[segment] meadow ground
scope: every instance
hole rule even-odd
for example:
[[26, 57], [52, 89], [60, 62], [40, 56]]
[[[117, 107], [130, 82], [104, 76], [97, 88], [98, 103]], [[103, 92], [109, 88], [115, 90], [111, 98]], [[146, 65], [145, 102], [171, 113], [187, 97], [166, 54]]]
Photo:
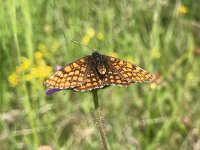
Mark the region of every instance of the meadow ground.
[[138, 65], [154, 74], [156, 78], [150, 83], [135, 84], [126, 88], [113, 86], [99, 91], [100, 105], [103, 113], [106, 133], [110, 149], [116, 150], [143, 149], [153, 150], [174, 149], [200, 149], [200, 68], [200, 1], [184, 0], [171, 1], [167, 0], [153, 0], [149, 1], [143, 0], [108, 1], [104, 0], [100, 1], [48, 0], [50, 1], [40, 0], [31, 1], [23, 0], [1, 0], [0, 5], [0, 70], [0, 149], [10, 150], [15, 149], [36, 149], [43, 145], [48, 145], [56, 149], [81, 149], [88, 150], [99, 149], [99, 135], [95, 128], [91, 113], [94, 109], [91, 93], [85, 92], [61, 91], [49, 96], [44, 95], [46, 88], [42, 83], [55, 69], [57, 65], [63, 66], [68, 63], [83, 56], [91, 54], [91, 50], [69, 41], [76, 40], [95, 49], [104, 54], [115, 56]]

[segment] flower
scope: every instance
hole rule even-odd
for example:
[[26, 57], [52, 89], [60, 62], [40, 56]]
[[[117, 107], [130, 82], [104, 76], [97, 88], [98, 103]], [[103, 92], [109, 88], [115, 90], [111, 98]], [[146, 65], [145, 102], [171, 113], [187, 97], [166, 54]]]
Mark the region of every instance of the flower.
[[59, 66], [56, 66], [56, 69], [57, 71], [61, 69], [63, 67]]
[[51, 47], [52, 52], [55, 52], [59, 49], [60, 45], [59, 41], [57, 40], [53, 40]]
[[32, 67], [31, 74], [32, 76], [36, 78], [38, 78], [42, 80], [48, 76], [48, 75], [52, 73], [52, 68], [49, 66], [46, 65], [42, 66], [37, 66], [33, 68]]
[[131, 63], [133, 63], [133, 58], [130, 56], [128, 56], [126, 60]]
[[87, 45], [89, 45], [87, 44], [91, 41], [89, 40], [95, 36], [95, 30], [92, 28], [88, 28], [86, 32], [86, 34], [82, 39], [82, 44]]
[[150, 54], [152, 59], [155, 59], [160, 58], [161, 55], [159, 50], [157, 49], [152, 49]]
[[85, 35], [82, 40], [82, 44], [87, 45], [88, 45], [88, 44], [90, 41], [90, 37], [87, 35]]
[[109, 52], [109, 55], [113, 57], [118, 57], [118, 54], [114, 52]]
[[52, 30], [52, 26], [49, 24], [45, 24], [43, 28], [43, 31], [46, 33], [50, 33]]
[[37, 50], [34, 54], [35, 59], [38, 60], [42, 58], [43, 56], [44, 55], [40, 52], [38, 51]]
[[15, 73], [12, 73], [8, 78], [8, 80], [11, 86], [14, 87], [18, 84], [19, 80], [19, 76]]
[[39, 43], [38, 48], [41, 52], [42, 50], [42, 52], [47, 50], [47, 48], [45, 44], [43, 43]]
[[25, 57], [22, 57], [21, 62], [21, 64], [15, 68], [15, 72], [14, 72], [8, 77], [8, 81], [12, 87], [14, 87], [19, 83], [20, 79], [20, 73], [21, 73], [28, 70], [30, 68], [31, 62], [30, 60]]
[[22, 57], [21, 64], [20, 65], [16, 67], [16, 72], [19, 73], [26, 70], [30, 67], [31, 63], [31, 61], [25, 57]]
[[183, 15], [187, 13], [188, 11], [187, 7], [186, 7], [182, 5], [178, 8], [178, 13], [181, 15]]
[[26, 71], [30, 66], [31, 65], [31, 61], [28, 59], [24, 57], [22, 57], [21, 64], [20, 65], [16, 67], [16, 73], [21, 73], [22, 71]]
[[91, 38], [94, 37], [95, 33], [95, 30], [92, 28], [88, 28], [86, 34], [87, 35]]
[[32, 62], [28, 59], [24, 57], [22, 57], [22, 61], [21, 66], [22, 70], [26, 70], [30, 67], [31, 63]]
[[26, 74], [28, 75], [24, 75], [24, 79], [25, 81], [29, 81], [33, 79], [35, 77], [31, 75], [33, 74]]
[[[43, 58], [43, 53], [39, 50], [34, 53], [34, 57], [36, 64], [32, 64], [32, 61], [25, 57], [21, 57], [21, 61], [20, 65], [16, 66], [15, 71], [10, 74], [10, 76], [8, 76], [8, 81], [12, 87], [14, 87], [18, 84], [23, 80], [26, 81], [30, 81], [33, 79], [37, 79], [42, 80], [48, 76], [52, 73], [52, 68], [46, 64], [45, 60]], [[46, 49], [46, 48], [44, 44], [40, 44], [39, 46], [41, 50], [42, 49]]]
[[101, 41], [102, 40], [104, 39], [104, 35], [100, 32], [98, 32], [96, 36], [97, 39]]

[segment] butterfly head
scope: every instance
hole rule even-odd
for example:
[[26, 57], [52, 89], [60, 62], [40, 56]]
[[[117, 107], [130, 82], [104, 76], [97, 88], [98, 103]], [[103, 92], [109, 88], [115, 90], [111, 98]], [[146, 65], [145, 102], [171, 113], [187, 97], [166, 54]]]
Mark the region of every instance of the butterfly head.
[[96, 58], [100, 57], [101, 55], [98, 51], [94, 50], [92, 53], [92, 56]]

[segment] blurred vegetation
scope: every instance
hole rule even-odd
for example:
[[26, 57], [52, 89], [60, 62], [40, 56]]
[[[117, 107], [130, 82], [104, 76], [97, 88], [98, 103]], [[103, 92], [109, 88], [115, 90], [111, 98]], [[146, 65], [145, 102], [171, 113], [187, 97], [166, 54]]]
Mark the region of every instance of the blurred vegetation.
[[200, 1], [185, 0], [181, 1], [163, 0], [152, 0], [148, 1], [142, 0], [108, 1], [104, 0], [100, 1], [48, 0], [50, 1], [40, 0], [31, 1], [23, 0], [1, 0], [0, 5], [0, 58], [1, 62], [0, 85], [0, 149], [36, 149], [43, 145], [48, 145], [56, 149], [97, 149], [99, 145], [99, 135], [95, 128], [91, 112], [94, 108], [91, 92], [84, 92], [62, 91], [46, 97], [43, 82], [54, 71], [57, 65], [63, 66], [68, 63], [83, 56], [91, 54], [91, 50], [69, 41], [76, 40], [93, 48], [104, 54], [112, 55], [139, 65], [155, 75], [155, 79], [150, 83], [136, 84], [127, 88], [113, 86], [99, 91], [100, 105], [104, 116], [106, 132], [110, 149], [116, 150], [139, 149], [199, 149], [200, 145], [200, 68]]

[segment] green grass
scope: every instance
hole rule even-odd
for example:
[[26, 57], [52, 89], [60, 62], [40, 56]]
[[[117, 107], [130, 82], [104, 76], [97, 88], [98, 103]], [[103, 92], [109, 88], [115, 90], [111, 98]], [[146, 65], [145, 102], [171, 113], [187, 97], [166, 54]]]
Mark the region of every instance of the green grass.
[[[46, 71], [50, 65], [53, 71], [56, 65], [63, 65], [86, 55], [91, 54], [91, 50], [71, 42], [72, 39], [81, 42], [89, 28], [93, 28], [96, 34], [100, 31], [104, 37], [102, 41], [94, 37], [90, 39], [89, 46], [104, 54], [116, 54], [120, 58], [126, 60], [132, 59], [134, 63], [154, 74], [160, 73], [160, 77], [155, 84], [148, 83], [136, 84], [127, 88], [113, 86], [99, 91], [99, 100], [104, 119], [107, 137], [110, 149], [118, 149], [122, 150], [133, 149], [195, 149], [200, 143], [200, 104], [199, 100], [200, 94], [200, 56], [196, 53], [200, 46], [200, 18], [199, 14], [200, 6], [200, 1], [162, 1], [157, 0], [109, 1], [66, 1], [62, 0], [56, 1], [51, 0], [47, 1], [6, 0], [0, 2], [0, 58], [1, 62], [0, 85], [0, 149], [36, 149], [42, 145], [49, 145], [56, 149], [98, 149], [99, 145], [99, 136], [96, 130], [91, 113], [94, 109], [92, 94], [88, 92], [61, 91], [50, 96], [45, 95], [44, 79], [51, 74]], [[14, 73], [22, 64], [25, 56], [30, 64], [27, 69], [21, 69], [17, 74], [19, 79], [15, 86], [11, 86], [8, 77]], [[181, 6], [187, 7], [187, 12], [181, 14], [180, 10]], [[42, 58], [34, 58], [38, 51], [42, 54]], [[42, 71], [33, 73], [34, 69]]]

